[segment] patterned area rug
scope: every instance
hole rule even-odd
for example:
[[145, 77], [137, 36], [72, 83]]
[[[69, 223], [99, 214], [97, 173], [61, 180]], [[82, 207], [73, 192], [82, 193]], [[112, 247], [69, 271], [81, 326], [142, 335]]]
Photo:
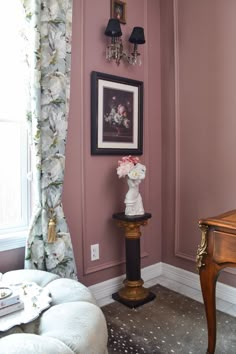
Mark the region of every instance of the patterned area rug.
[[[207, 347], [207, 329], [203, 304], [158, 285], [149, 289], [156, 294], [156, 299], [142, 306], [135, 309], [131, 309], [117, 302], [104, 306], [102, 309], [107, 320], [109, 335], [109, 341], [108, 346], [109, 354], [125, 353], [132, 354], [170, 354], [174, 353], [189, 354], [205, 354]], [[236, 318], [217, 311], [217, 346], [215, 354], [236, 354]]]

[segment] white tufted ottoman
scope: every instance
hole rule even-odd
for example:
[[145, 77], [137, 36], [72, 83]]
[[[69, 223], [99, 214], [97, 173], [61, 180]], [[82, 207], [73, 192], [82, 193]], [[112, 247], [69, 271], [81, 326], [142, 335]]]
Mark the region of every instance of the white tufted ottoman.
[[62, 278], [54, 274], [37, 270], [17, 270], [4, 273], [0, 279], [3, 283], [34, 282], [42, 287], [46, 287], [51, 292], [52, 300], [50, 308], [44, 311], [37, 320], [27, 324], [16, 326], [5, 332], [0, 332], [0, 354], [107, 354], [107, 328], [104, 316], [100, 308], [96, 305], [96, 301], [87, 287], [74, 280]]

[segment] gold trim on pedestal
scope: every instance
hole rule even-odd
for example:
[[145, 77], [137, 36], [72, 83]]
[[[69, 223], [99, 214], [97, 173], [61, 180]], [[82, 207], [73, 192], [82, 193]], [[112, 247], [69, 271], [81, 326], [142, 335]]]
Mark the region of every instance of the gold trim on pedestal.
[[116, 221], [117, 226], [124, 229], [124, 231], [126, 242], [126, 271], [127, 277], [123, 283], [124, 287], [116, 293], [112, 295], [113, 299], [114, 299], [126, 305], [131, 308], [139, 306], [154, 299], [156, 296], [147, 289], [143, 287], [144, 282], [141, 278], [140, 261], [140, 242], [141, 234], [140, 227], [148, 224], [147, 220], [151, 218], [151, 213], [146, 213], [143, 215], [128, 216], [123, 213], [113, 214], [113, 217]]
[[125, 228], [125, 237], [128, 239], [137, 239], [141, 237], [140, 226], [144, 226], [147, 225], [147, 220], [131, 222], [123, 221], [118, 220], [117, 223], [118, 226], [121, 227]]
[[141, 279], [137, 281], [130, 281], [126, 279], [123, 283], [124, 283], [124, 288], [121, 289], [118, 293], [120, 297], [126, 300], [135, 301], [143, 300], [146, 299], [149, 293], [149, 290], [143, 287], [143, 280]]
[[206, 251], [207, 247], [207, 238], [208, 226], [204, 225], [199, 225], [200, 228], [202, 232], [201, 243], [198, 247], [196, 259], [197, 266], [196, 264], [197, 270], [199, 272], [201, 267], [205, 266], [205, 265], [202, 261], [204, 257], [207, 253]]

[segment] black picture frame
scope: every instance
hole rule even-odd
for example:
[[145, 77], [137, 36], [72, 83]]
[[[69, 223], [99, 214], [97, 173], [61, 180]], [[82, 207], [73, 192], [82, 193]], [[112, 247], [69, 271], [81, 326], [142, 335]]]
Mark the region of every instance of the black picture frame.
[[143, 82], [135, 80], [94, 71], [91, 74], [91, 155], [142, 155], [143, 151]]

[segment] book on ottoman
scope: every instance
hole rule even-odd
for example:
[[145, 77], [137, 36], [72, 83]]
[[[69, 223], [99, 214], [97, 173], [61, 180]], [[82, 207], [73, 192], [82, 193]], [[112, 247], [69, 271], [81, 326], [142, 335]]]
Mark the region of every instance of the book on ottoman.
[[20, 296], [18, 292], [16, 292], [12, 291], [12, 289], [8, 287], [0, 286], [0, 311], [3, 307], [4, 308], [11, 305], [16, 304], [20, 302]]
[[22, 301], [19, 302], [14, 304], [0, 309], [0, 317], [4, 316], [17, 311], [24, 309], [24, 302]]

